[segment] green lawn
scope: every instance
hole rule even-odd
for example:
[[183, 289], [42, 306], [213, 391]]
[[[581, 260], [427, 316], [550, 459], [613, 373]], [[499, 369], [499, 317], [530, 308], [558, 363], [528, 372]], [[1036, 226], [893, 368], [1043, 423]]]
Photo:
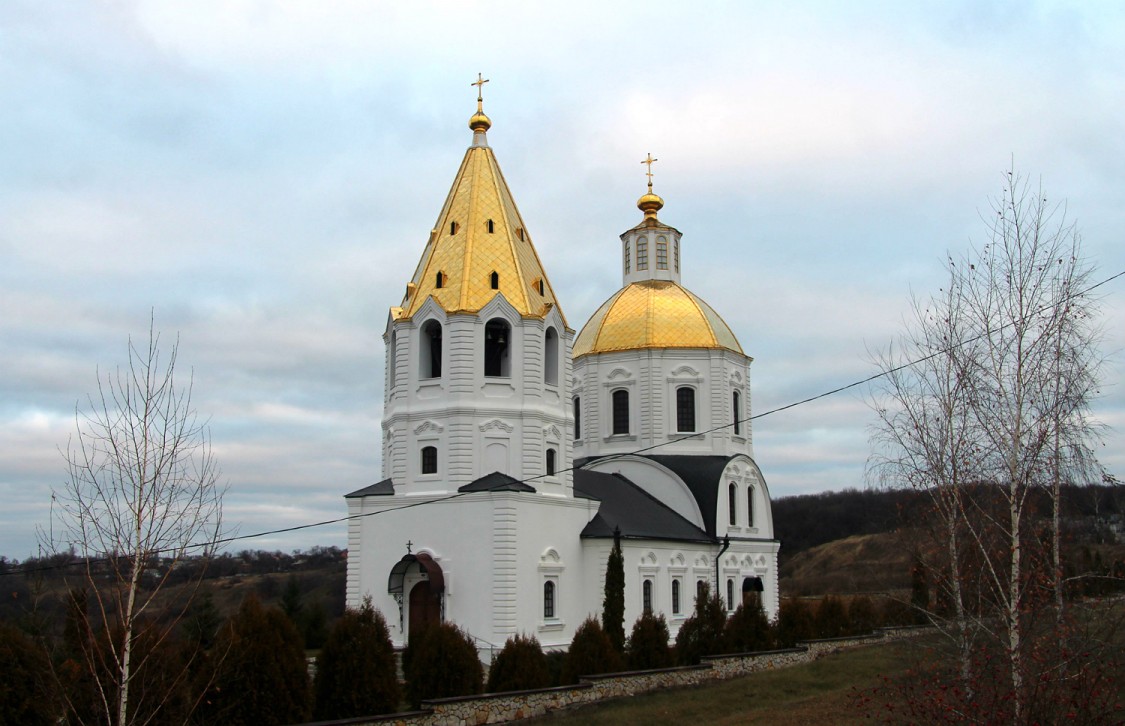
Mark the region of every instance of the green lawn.
[[627, 698], [542, 717], [537, 722], [603, 725], [696, 724], [711, 726], [754, 723], [787, 724], [871, 724], [868, 714], [854, 706], [856, 692], [880, 685], [883, 676], [901, 673], [914, 663], [918, 652], [915, 643], [908, 641], [857, 648], [826, 656], [808, 664], [758, 673], [708, 686], [673, 690]]

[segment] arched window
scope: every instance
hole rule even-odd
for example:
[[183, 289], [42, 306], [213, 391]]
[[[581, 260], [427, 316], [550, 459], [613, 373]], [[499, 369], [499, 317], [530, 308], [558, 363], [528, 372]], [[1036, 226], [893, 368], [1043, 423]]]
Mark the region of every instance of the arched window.
[[388, 367], [389, 385], [392, 389], [396, 383], [397, 353], [397, 331], [392, 331], [390, 338], [388, 349]]
[[739, 391], [734, 391], [732, 394], [732, 406], [733, 428], [733, 432], [736, 436], [741, 434], [741, 397]]
[[487, 228], [487, 232], [490, 234], [494, 233], [494, 223], [492, 219], [488, 219], [486, 224]]
[[450, 221], [450, 235], [454, 235], [457, 233], [459, 226], [456, 221]]
[[737, 490], [736, 483], [729, 483], [728, 492], [729, 525], [733, 526], [737, 524]]
[[507, 321], [500, 319], [492, 319], [485, 325], [484, 352], [484, 376], [489, 377], [510, 377], [510, 354], [511, 328]]
[[648, 269], [648, 253], [647, 240], [644, 236], [637, 240], [636, 247], [636, 269], [639, 271]]
[[679, 578], [672, 580], [671, 588], [672, 608], [672, 614], [677, 615], [681, 613], [681, 595], [680, 590], [681, 584]]
[[730, 611], [734, 610], [734, 580], [729, 578], [726, 582], [726, 602], [727, 610]]
[[677, 428], [677, 432], [692, 432], [696, 430], [695, 401], [695, 391], [692, 387], [683, 386], [676, 389], [676, 402], [677, 410], [676, 414]]
[[702, 579], [698, 579], [696, 585], [696, 598], [697, 600], [706, 596], [708, 587], [706, 581]]
[[631, 262], [630, 257], [631, 243], [627, 240], [624, 245], [624, 270], [625, 274], [629, 274], [631, 270]]
[[556, 588], [554, 581], [549, 580], [544, 583], [543, 592], [543, 617], [546, 619], [553, 619], [555, 616], [555, 610]]
[[558, 385], [559, 360], [559, 338], [557, 332], [553, 327], [549, 327], [545, 332], [544, 341], [544, 378], [546, 383], [550, 385]]
[[668, 249], [667, 240], [664, 236], [657, 237], [656, 248], [656, 264], [658, 270], [668, 270]]
[[653, 589], [653, 581], [650, 579], [644, 579], [642, 586], [643, 612], [648, 613], [652, 613]]
[[442, 326], [437, 320], [429, 320], [422, 326], [420, 340], [420, 377], [424, 379], [440, 378], [442, 374]]
[[674, 271], [678, 273], [680, 270], [680, 250], [679, 241], [675, 240], [673, 244], [674, 254]]
[[490, 286], [492, 290], [497, 290], [499, 286], [499, 276], [497, 272], [493, 271], [490, 275]]
[[746, 492], [747, 523], [747, 526], [752, 527], [754, 526], [754, 512], [753, 499], [754, 491], [752, 486], [748, 486]]
[[438, 463], [437, 448], [433, 446], [427, 446], [422, 448], [421, 453], [421, 474], [436, 474], [438, 471]]
[[629, 392], [623, 389], [619, 389], [612, 392], [612, 433], [615, 435], [629, 435], [630, 427]]
[[440, 271], [436, 273], [435, 283], [435, 287], [439, 289], [444, 288], [445, 276], [443, 272]]
[[546, 451], [545, 461], [546, 467], [546, 473], [549, 477], [555, 475], [556, 471], [556, 458], [557, 454], [555, 449], [549, 447]]
[[574, 435], [575, 440], [581, 439], [582, 434], [581, 417], [581, 402], [580, 397], [575, 397], [573, 400]]

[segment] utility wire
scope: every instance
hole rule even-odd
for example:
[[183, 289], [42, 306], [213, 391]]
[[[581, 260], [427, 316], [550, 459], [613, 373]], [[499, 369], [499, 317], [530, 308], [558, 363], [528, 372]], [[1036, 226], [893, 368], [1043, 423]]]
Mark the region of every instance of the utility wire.
[[[891, 374], [914, 366], [950, 352], [984, 337], [989, 333], [984, 333], [921, 357], [821, 393], [725, 424], [627, 452], [599, 457], [598, 461], [614, 460], [644, 453], [688, 439], [700, 437], [801, 406], [866, 384]], [[382, 515], [421, 506], [436, 504], [453, 500], [472, 494], [487, 493], [493, 489], [483, 489], [470, 492], [458, 492], [435, 498], [430, 498], [380, 510], [243, 535], [233, 535], [202, 543], [150, 551], [145, 554], [151, 555], [211, 548], [222, 544], [293, 532]], [[81, 565], [109, 561], [109, 557], [81, 558], [72, 562], [27, 568], [17, 567], [1, 572], [0, 576], [48, 571]], [[1082, 290], [1072, 294], [1055, 303], [1036, 310], [1035, 315], [1061, 303], [1087, 294], [1125, 275], [1124, 270]], [[546, 478], [548, 474], [540, 474], [513, 482], [523, 484]], [[555, 473], [579, 471], [582, 467], [570, 466]], [[505, 482], [496, 486], [510, 486], [512, 482]]]

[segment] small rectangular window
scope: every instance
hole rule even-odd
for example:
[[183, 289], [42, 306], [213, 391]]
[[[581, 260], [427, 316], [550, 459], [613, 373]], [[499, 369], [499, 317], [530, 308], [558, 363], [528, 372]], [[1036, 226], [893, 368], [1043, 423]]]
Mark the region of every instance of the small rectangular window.
[[437, 451], [436, 447], [429, 446], [422, 448], [421, 455], [421, 474], [436, 474], [438, 470], [438, 464]]
[[544, 583], [543, 596], [543, 614], [545, 619], [553, 619], [555, 616], [555, 601], [556, 597], [555, 588], [555, 583], [549, 580]]

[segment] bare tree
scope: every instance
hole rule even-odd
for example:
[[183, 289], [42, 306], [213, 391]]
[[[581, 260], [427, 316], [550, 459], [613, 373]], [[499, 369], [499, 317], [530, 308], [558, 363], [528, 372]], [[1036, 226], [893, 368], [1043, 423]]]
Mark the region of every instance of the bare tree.
[[[1057, 622], [1061, 623], [1064, 604], [1061, 556], [1061, 486], [1083, 481], [1098, 468], [1090, 453], [1098, 432], [1088, 413], [1099, 375], [1097, 303], [1089, 294], [1092, 268], [1082, 257], [1076, 228], [1065, 220], [1065, 207], [1051, 203], [1025, 179], [1011, 171], [987, 221], [988, 242], [947, 263], [947, 286], [937, 295], [916, 304], [900, 346], [876, 357], [886, 376], [873, 404], [880, 419], [873, 436], [873, 469], [884, 482], [913, 488], [928, 497], [938, 526], [952, 616], [945, 621], [958, 644], [961, 676], [969, 688], [971, 641], [980, 633], [991, 637], [1003, 648], [1014, 721], [1026, 719], [1027, 693], [1032, 686], [1028, 655], [1029, 617], [1043, 609], [1041, 593], [1052, 588]], [[1050, 501], [1050, 517], [1037, 503]]]
[[[171, 573], [188, 554], [209, 555], [221, 534], [221, 507], [223, 492], [207, 429], [192, 407], [192, 376], [183, 387], [174, 378], [179, 341], [162, 357], [159, 335], [151, 324], [146, 347], [137, 347], [130, 337], [128, 366], [98, 377], [98, 393], [88, 397], [85, 409], [76, 408], [76, 430], [65, 451], [69, 477], [56, 496], [57, 541], [47, 543], [54, 549], [74, 550], [84, 561], [84, 578], [92, 600], [88, 613], [99, 636], [82, 639], [83, 665], [94, 683], [100, 720], [119, 726], [147, 722], [159, 712], [161, 693], [143, 693], [133, 688], [155, 657], [153, 645], [162, 642], [190, 605], [190, 591], [178, 598], [160, 597]], [[143, 638], [147, 646], [139, 652], [134, 646]]]

